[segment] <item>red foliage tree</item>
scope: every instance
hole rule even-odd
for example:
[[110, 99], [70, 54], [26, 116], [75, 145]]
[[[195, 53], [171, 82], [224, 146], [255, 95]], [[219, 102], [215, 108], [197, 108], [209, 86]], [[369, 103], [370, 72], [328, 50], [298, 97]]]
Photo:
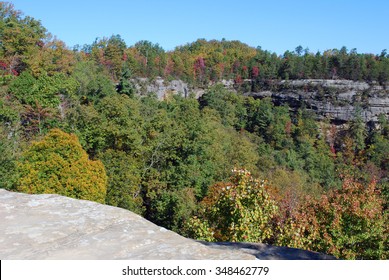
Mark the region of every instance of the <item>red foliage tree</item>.
[[259, 75], [259, 68], [257, 66], [253, 66], [252, 69], [252, 78], [257, 78]]

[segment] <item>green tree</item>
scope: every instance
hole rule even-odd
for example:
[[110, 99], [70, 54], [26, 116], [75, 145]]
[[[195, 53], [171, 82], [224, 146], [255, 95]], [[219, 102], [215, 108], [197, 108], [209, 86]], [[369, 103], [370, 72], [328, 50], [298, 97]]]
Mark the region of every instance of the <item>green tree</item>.
[[121, 75], [120, 80], [117, 86], [116, 85], [116, 89], [118, 93], [128, 95], [129, 97], [133, 97], [135, 93], [135, 90], [133, 85], [130, 81], [131, 75], [130, 69], [127, 67], [123, 67]]
[[201, 106], [203, 107], [207, 106], [208, 107], [216, 110], [220, 115], [222, 122], [225, 126], [232, 126], [238, 129], [244, 128], [246, 124], [247, 115], [246, 108], [244, 105], [244, 98], [240, 96], [233, 92], [227, 90], [221, 85], [216, 85], [216, 86], [209, 88], [207, 92], [201, 97], [200, 102]]
[[77, 82], [73, 78], [68, 78], [60, 72], [52, 76], [45, 74], [40, 75], [38, 78], [34, 78], [28, 71], [25, 71], [10, 84], [9, 91], [17, 97], [19, 101], [23, 104], [35, 106], [37, 101], [41, 106], [55, 108], [59, 106], [61, 102], [61, 95], [68, 97], [73, 96], [78, 86]]
[[139, 160], [122, 151], [117, 151], [110, 149], [99, 154], [99, 158], [104, 164], [108, 177], [107, 194], [105, 200], [106, 204], [123, 208], [142, 215], [144, 211], [143, 206], [143, 202], [141, 190], [141, 168]]
[[93, 61], [83, 61], [76, 64], [73, 72], [72, 76], [77, 82], [79, 86], [77, 87], [76, 94], [80, 100], [82, 104], [93, 103], [97, 103], [106, 96], [110, 96], [116, 93], [114, 85], [112, 81], [99, 68]]
[[103, 123], [99, 127], [104, 136], [105, 142], [105, 148], [108, 148], [125, 151], [136, 156], [141, 154], [142, 146], [142, 118], [141, 120], [139, 101], [135, 99], [131, 99], [126, 95], [113, 94], [115, 95], [104, 97], [96, 107], [100, 117], [103, 119]]
[[53, 129], [40, 141], [33, 143], [23, 154], [18, 167], [20, 177], [17, 184], [17, 190], [22, 192], [31, 193], [53, 193], [80, 199], [90, 200], [104, 203], [106, 194], [106, 190], [107, 178], [104, 166], [100, 161], [93, 161], [88, 159], [88, 156], [81, 146], [76, 136], [71, 134], [68, 134], [58, 129]]
[[357, 108], [355, 114], [354, 118], [351, 122], [350, 127], [350, 137], [353, 139], [354, 143], [354, 149], [356, 153], [361, 151], [365, 149], [365, 141], [367, 134], [366, 130], [365, 123], [361, 115], [361, 108]]
[[17, 174], [18, 176], [17, 168], [17, 164], [18, 152], [17, 143], [15, 137], [10, 138], [9, 140], [10, 130], [0, 125], [0, 156], [1, 154], [0, 161], [0, 188], [13, 189], [17, 180]]

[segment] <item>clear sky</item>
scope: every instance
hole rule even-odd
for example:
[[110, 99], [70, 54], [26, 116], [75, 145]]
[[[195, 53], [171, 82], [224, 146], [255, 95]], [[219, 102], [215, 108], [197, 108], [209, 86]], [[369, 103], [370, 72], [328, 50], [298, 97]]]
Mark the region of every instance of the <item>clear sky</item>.
[[384, 49], [389, 49], [389, 0], [293, 0], [250, 0], [134, 0], [110, 0], [106, 1], [94, 0], [10, 0], [18, 10], [41, 21], [48, 30], [59, 39], [64, 41], [68, 46], [90, 44], [98, 37], [108, 37], [119, 33], [129, 47], [142, 39], [161, 45], [166, 50], [171, 50], [177, 46], [192, 42], [199, 38], [216, 39], [239, 40], [253, 47], [260, 46], [264, 49], [282, 54], [287, 50], [294, 50], [297, 45], [307, 47], [313, 52], [346, 46], [349, 50], [355, 47], [358, 52], [379, 54]]

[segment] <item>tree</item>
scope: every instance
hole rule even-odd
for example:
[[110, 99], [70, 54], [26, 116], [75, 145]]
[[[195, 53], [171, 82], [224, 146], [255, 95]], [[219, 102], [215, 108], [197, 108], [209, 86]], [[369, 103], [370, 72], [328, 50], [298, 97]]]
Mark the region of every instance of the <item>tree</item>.
[[356, 153], [361, 151], [365, 149], [365, 139], [367, 135], [366, 130], [365, 123], [362, 117], [361, 112], [361, 108], [357, 107], [355, 111], [355, 115], [350, 125], [350, 136], [354, 141], [354, 149]]
[[263, 242], [271, 238], [273, 234], [271, 223], [272, 218], [276, 215], [278, 209], [275, 202], [271, 199], [266, 189], [266, 185], [265, 181], [261, 181], [253, 178], [248, 170], [233, 170], [233, 174], [228, 183], [218, 183], [211, 187], [208, 195], [202, 202], [199, 213], [190, 220], [187, 227], [189, 237], [212, 241], [252, 242]]
[[72, 78], [69, 78], [65, 75], [61, 73], [57, 73], [52, 76], [48, 76], [47, 74], [43, 74], [36, 78], [28, 71], [25, 71], [10, 83], [9, 91], [23, 104], [35, 106], [37, 101], [42, 107], [48, 107], [55, 108], [59, 106], [61, 102], [61, 95], [64, 96], [69, 97], [73, 95], [78, 87], [77, 81]]
[[94, 103], [99, 103], [104, 97], [113, 95], [116, 93], [115, 88], [113, 83], [99, 68], [93, 61], [84, 61], [76, 64], [72, 76], [72, 78], [76, 80], [79, 86], [75, 92], [78, 97], [83, 104]]
[[277, 236], [276, 244], [283, 246], [287, 246], [310, 250], [318, 251], [333, 255], [339, 258], [348, 259], [386, 259], [389, 253], [387, 245], [388, 235], [388, 214], [383, 212], [383, 200], [379, 197], [374, 180], [367, 187], [346, 177], [340, 190], [331, 191], [327, 194], [320, 197], [320, 199], [313, 199], [308, 196], [295, 212], [291, 214], [286, 226], [281, 229]]
[[133, 97], [135, 93], [135, 91], [134, 87], [130, 81], [129, 80], [131, 77], [131, 72], [129, 68], [127, 67], [123, 67], [122, 72], [119, 83], [118, 84], [116, 87], [116, 89], [118, 93], [128, 95], [129, 97]]
[[116, 80], [117, 76], [120, 74], [124, 60], [124, 52], [127, 47], [126, 44], [120, 35], [113, 35], [108, 39], [106, 47], [104, 50], [104, 56], [105, 58], [104, 63], [108, 70], [114, 80]]
[[10, 131], [6, 128], [0, 125], [0, 183], [0, 188], [13, 189], [17, 178], [17, 170], [16, 166], [17, 160], [18, 150], [16, 146], [16, 139], [9, 139]]
[[142, 215], [144, 211], [143, 206], [143, 202], [141, 190], [141, 167], [138, 159], [122, 151], [117, 151], [110, 149], [99, 154], [99, 157], [103, 162], [107, 172], [108, 180], [106, 202], [109, 205], [120, 207], [134, 212]]
[[48, 36], [47, 30], [42, 26], [40, 21], [28, 16], [23, 16], [22, 12], [15, 10], [13, 4], [5, 2], [0, 2], [0, 36], [1, 40], [0, 47], [0, 56], [6, 61], [9, 66], [9, 72], [20, 73], [27, 68], [28, 61], [35, 56], [43, 45]]
[[17, 185], [17, 190], [23, 192], [32, 194], [41, 193], [53, 193], [80, 199], [84, 199], [104, 203], [106, 194], [106, 190], [107, 178], [104, 166], [100, 161], [93, 161], [88, 159], [88, 155], [82, 148], [76, 136], [72, 134], [68, 134], [58, 129], [53, 129], [40, 141], [34, 142], [23, 154], [18, 167], [20, 175]]
[[50, 41], [45, 42], [34, 55], [30, 56], [25, 62], [27, 67], [36, 78], [43, 74], [47, 74], [50, 76], [60, 73], [67, 75], [71, 74], [73, 70], [74, 65], [76, 61], [74, 53], [67, 48], [64, 42], [59, 40], [50, 38]]
[[36, 100], [35, 106], [27, 105], [24, 106], [25, 111], [22, 114], [22, 122], [25, 129], [25, 133], [28, 139], [29, 138], [34, 135], [43, 133], [43, 129], [47, 127], [47, 122], [51, 119], [55, 119], [57, 112], [52, 108], [43, 108]]
[[153, 44], [152, 42], [143, 40], [136, 43], [134, 46], [139, 62], [139, 67], [140, 75], [145, 75], [152, 78], [158, 75], [162, 75], [165, 66], [166, 60], [166, 56], [165, 52], [162, 47], [157, 44]]
[[138, 100], [132, 99], [126, 95], [113, 94], [115, 95], [104, 97], [96, 107], [99, 114], [103, 119], [103, 125], [100, 125], [98, 133], [103, 133], [105, 137], [105, 148], [108, 148], [125, 151], [133, 155], [140, 155], [142, 148], [142, 141], [141, 137], [142, 133], [142, 121], [139, 110], [139, 104]]
[[220, 115], [222, 121], [225, 126], [232, 126], [238, 129], [243, 129], [246, 125], [246, 118], [247, 113], [244, 104], [244, 98], [241, 96], [233, 92], [226, 89], [221, 85], [215, 85], [217, 86], [210, 87], [206, 93], [199, 100], [202, 107], [206, 106], [210, 108], [215, 109]]

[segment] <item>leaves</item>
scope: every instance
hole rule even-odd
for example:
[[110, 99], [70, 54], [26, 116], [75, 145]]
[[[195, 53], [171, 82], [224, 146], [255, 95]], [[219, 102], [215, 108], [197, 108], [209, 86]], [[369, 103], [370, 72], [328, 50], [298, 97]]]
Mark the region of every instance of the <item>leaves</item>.
[[193, 238], [204, 239], [208, 241], [256, 242], [263, 242], [271, 238], [273, 234], [271, 225], [271, 221], [277, 211], [277, 207], [274, 201], [270, 197], [266, 190], [265, 182], [254, 179], [247, 170], [233, 170], [233, 175], [228, 183], [219, 183], [211, 187], [208, 195], [202, 202], [202, 206], [200, 212], [188, 222], [188, 234]]
[[338, 190], [332, 191], [318, 199], [306, 198], [306, 200], [300, 204], [299, 208], [292, 212], [290, 217], [284, 226], [279, 228], [279, 233], [277, 237], [277, 244], [283, 246], [288, 246], [324, 252], [335, 256], [339, 258], [350, 259], [385, 259], [388, 255], [388, 249], [386, 244], [388, 237], [388, 215], [384, 213], [383, 206], [383, 202], [377, 191], [375, 182], [370, 183], [367, 187], [348, 178], [343, 183], [342, 189]]
[[104, 166], [100, 161], [93, 161], [88, 159], [88, 156], [79, 143], [77, 137], [73, 135], [65, 133], [58, 129], [53, 129], [40, 141], [34, 142], [21, 158], [18, 170], [20, 174], [20, 178], [17, 187], [18, 191], [29, 193], [54, 193], [80, 199], [86, 199], [104, 203], [106, 192], [106, 187], [107, 179]]

